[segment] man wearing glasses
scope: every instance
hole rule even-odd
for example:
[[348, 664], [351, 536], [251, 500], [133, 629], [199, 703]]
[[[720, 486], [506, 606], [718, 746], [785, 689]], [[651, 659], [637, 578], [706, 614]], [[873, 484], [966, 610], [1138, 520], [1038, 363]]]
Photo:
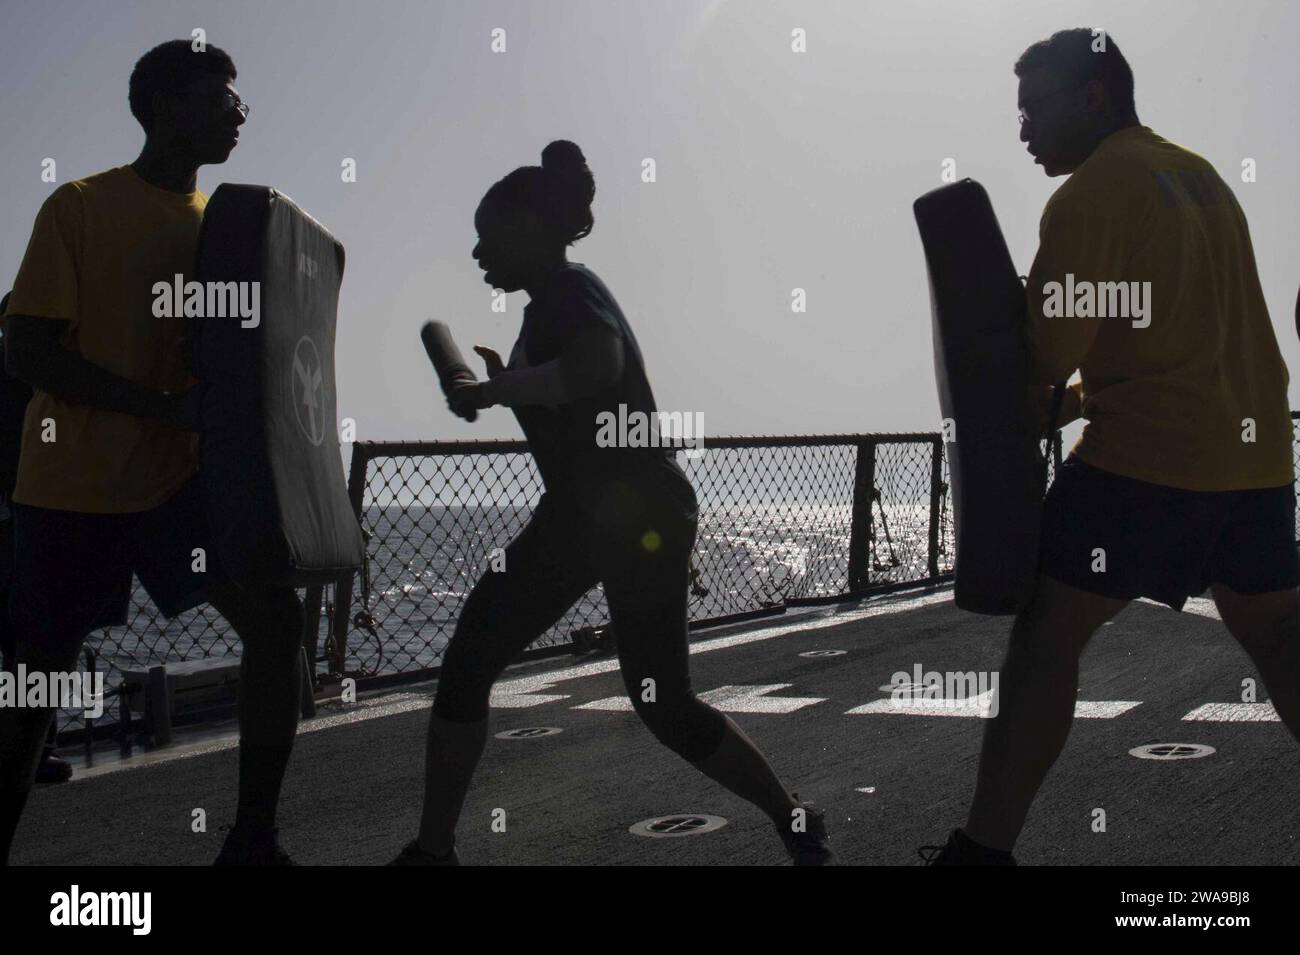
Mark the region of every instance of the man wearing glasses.
[[[192, 275], [206, 195], [196, 189], [199, 166], [224, 162], [235, 147], [248, 112], [234, 88], [236, 69], [226, 52], [177, 39], [145, 53], [129, 78], [129, 107], [147, 134], [136, 162], [59, 186], [41, 207], [6, 313], [7, 369], [35, 389], [25, 420], [14, 503], [15, 568], [8, 607], [19, 662], [30, 672], [72, 671], [83, 639], [97, 628], [126, 624], [133, 571], [168, 618], [207, 601], [226, 617], [243, 642], [239, 708], [241, 738], [237, 818], [217, 861], [224, 864], [289, 864], [274, 829], [275, 810], [298, 719], [303, 612], [294, 589], [239, 591], [212, 564], [197, 477], [198, 394], [186, 365], [183, 319], [154, 315], [154, 284]], [[0, 862], [5, 860], [32, 783], [51, 709], [0, 708]]]
[[1045, 405], [1051, 384], [1082, 374], [1066, 394], [1062, 425], [1083, 416], [1089, 422], [1046, 497], [1035, 596], [1015, 620], [1001, 677], [998, 715], [986, 724], [976, 790], [967, 824], [926, 859], [937, 864], [1007, 864], [1033, 799], [1067, 739], [1076, 703], [1080, 655], [1092, 634], [1135, 598], [1148, 597], [1180, 611], [1187, 598], [1209, 588], [1225, 624], [1256, 665], [1283, 723], [1300, 736], [1300, 612], [1287, 373], [1266, 308], [1244, 215], [1230, 190], [1207, 161], [1140, 125], [1134, 108], [1132, 71], [1111, 38], [1096, 30], [1065, 30], [1028, 48], [1017, 63], [1022, 143], [1048, 176], [1070, 176], [1047, 203], [1040, 224], [1040, 246], [1029, 275], [1027, 338], [1032, 378]]

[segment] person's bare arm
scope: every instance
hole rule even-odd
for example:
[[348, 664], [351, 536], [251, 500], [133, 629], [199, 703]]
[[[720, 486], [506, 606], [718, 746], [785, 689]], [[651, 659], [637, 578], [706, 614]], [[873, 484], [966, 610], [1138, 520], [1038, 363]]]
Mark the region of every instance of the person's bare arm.
[[534, 367], [501, 372], [484, 382], [469, 387], [477, 389], [476, 407], [484, 408], [499, 404], [507, 406], [564, 404], [596, 394], [618, 380], [623, 373], [624, 353], [622, 340], [612, 328], [602, 324], [594, 323], [575, 336], [557, 359]]
[[86, 405], [141, 417], [160, 418], [182, 428], [193, 430], [197, 427], [196, 393], [166, 393], [146, 387], [114, 374], [88, 361], [77, 353], [63, 347], [60, 340], [67, 325], [67, 321], [12, 314], [6, 318], [5, 350], [5, 368], [9, 375], [66, 402]]

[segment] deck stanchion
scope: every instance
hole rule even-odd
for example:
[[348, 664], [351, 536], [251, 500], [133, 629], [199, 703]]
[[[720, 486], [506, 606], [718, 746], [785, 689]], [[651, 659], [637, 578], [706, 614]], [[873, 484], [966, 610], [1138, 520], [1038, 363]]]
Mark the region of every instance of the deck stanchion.
[[870, 547], [874, 535], [873, 512], [876, 443], [874, 439], [867, 439], [858, 443], [853, 496], [848, 564], [848, 592], [858, 591], [868, 584]]
[[[332, 650], [330, 665], [331, 673], [345, 674], [348, 632], [351, 622], [351, 611], [354, 573], [339, 579], [336, 586], [333, 617], [330, 623]], [[364, 528], [362, 516], [368, 461], [368, 443], [353, 443], [349, 472], [348, 489], [349, 498], [359, 524]]]
[[942, 436], [937, 436], [932, 443], [932, 458], [930, 492], [930, 505], [928, 535], [928, 572], [931, 579], [936, 579], [939, 575], [938, 552], [939, 527], [942, 519], [942, 485], [943, 443]]

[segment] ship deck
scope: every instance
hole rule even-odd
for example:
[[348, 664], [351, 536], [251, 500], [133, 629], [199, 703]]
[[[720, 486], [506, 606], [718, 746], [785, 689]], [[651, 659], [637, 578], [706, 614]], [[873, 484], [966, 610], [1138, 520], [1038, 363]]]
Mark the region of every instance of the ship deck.
[[[1266, 702], [1241, 703], [1242, 680], [1258, 676], [1205, 599], [1194, 599], [1182, 614], [1148, 603], [1134, 603], [1096, 636], [1083, 661], [1077, 718], [1067, 747], [1038, 798], [1016, 853], [1022, 865], [1248, 865], [1300, 863], [1294, 808], [1300, 796], [1300, 750]], [[695, 634], [691, 662], [695, 690], [731, 714], [761, 747], [790, 788], [823, 807], [841, 864], [915, 865], [918, 845], [942, 842], [950, 828], [963, 822], [973, 786], [984, 722], [977, 708], [890, 707], [887, 687], [896, 671], [997, 671], [1003, 656], [1010, 620], [962, 613], [944, 588], [795, 613]], [[539, 659], [509, 668], [494, 692], [491, 733], [548, 726], [561, 732], [490, 740], [457, 833], [465, 864], [702, 865], [779, 865], [787, 861], [768, 821], [657, 743], [626, 703], [614, 658]], [[237, 750], [233, 725], [180, 733], [171, 746], [122, 760], [105, 750], [89, 766], [77, 755], [75, 778], [34, 793], [14, 847], [13, 863], [55, 865], [208, 864], [234, 815]], [[324, 705], [301, 727], [280, 810], [281, 841], [299, 863], [321, 865], [381, 864], [416, 832], [421, 792], [425, 724], [434, 683], [423, 683]], [[687, 837], [648, 838], [628, 831], [638, 821], [671, 815], [722, 817], [726, 825]], [[1130, 756], [1132, 748], [1157, 743], [1202, 744], [1216, 751], [1202, 758], [1161, 761]], [[207, 832], [192, 832], [195, 809], [205, 811]], [[684, 818], [666, 829], [692, 830], [699, 822]], [[1105, 815], [1105, 832], [1094, 831], [1099, 808]]]

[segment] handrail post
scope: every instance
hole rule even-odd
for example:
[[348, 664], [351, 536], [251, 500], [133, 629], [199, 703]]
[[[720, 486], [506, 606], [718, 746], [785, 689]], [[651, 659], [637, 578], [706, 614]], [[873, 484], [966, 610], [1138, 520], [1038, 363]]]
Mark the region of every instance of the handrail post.
[[306, 653], [310, 672], [314, 678], [316, 664], [319, 657], [319, 634], [324, 588], [317, 584], [306, 587], [304, 595], [304, 608], [305, 624], [303, 638], [303, 647]]
[[939, 528], [941, 520], [943, 445], [942, 435], [936, 435], [932, 443], [932, 460], [930, 490], [930, 512], [928, 532], [928, 571], [932, 581], [939, 576], [938, 550]]
[[[339, 578], [336, 584], [334, 612], [331, 627], [333, 654], [330, 662], [331, 672], [341, 674], [345, 673], [348, 634], [351, 622], [351, 610], [354, 573]], [[369, 458], [362, 443], [353, 443], [350, 463], [348, 486], [348, 497], [360, 526], [361, 520]]]
[[872, 506], [874, 494], [874, 475], [876, 442], [874, 438], [858, 442], [852, 509], [851, 528], [848, 561], [848, 590], [852, 593], [863, 588], [868, 582], [870, 547], [874, 532]]

